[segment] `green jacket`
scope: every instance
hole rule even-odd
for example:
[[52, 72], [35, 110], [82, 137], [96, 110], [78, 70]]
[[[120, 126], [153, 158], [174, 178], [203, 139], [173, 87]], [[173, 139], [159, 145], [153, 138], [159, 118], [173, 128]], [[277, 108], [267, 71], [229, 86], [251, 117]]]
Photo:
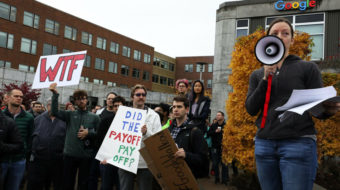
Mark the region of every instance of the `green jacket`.
[[24, 159], [26, 155], [30, 154], [31, 149], [32, 135], [34, 128], [34, 117], [29, 113], [21, 109], [21, 112], [14, 119], [14, 116], [9, 112], [8, 108], [3, 109], [3, 113], [14, 120], [19, 131], [21, 135], [22, 140], [24, 143], [24, 149], [19, 154], [8, 156], [4, 156], [2, 160], [5, 162], [8, 161], [16, 161]]
[[[88, 158], [93, 157], [95, 153], [94, 150], [94, 139], [96, 135], [96, 131], [98, 127], [100, 122], [100, 117], [88, 111], [79, 110], [73, 111], [68, 111], [58, 110], [58, 100], [59, 94], [53, 93], [52, 100], [52, 105], [51, 110], [53, 115], [62, 120], [66, 122], [66, 135], [64, 149], [64, 155], [75, 157], [84, 158]], [[78, 138], [77, 134], [81, 125], [85, 128], [87, 128], [89, 133], [86, 139], [82, 140]], [[84, 145], [89, 142], [91, 144], [88, 146]]]

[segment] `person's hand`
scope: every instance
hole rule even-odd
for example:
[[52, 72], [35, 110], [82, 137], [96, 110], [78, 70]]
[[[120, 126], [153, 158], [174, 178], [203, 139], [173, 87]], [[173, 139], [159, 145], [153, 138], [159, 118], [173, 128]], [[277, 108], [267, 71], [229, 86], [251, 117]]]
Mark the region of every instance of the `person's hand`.
[[147, 129], [146, 125], [143, 125], [141, 129], [142, 134], [145, 135], [147, 131]]
[[81, 126], [78, 132], [78, 139], [79, 137], [82, 141], [88, 134], [88, 129], [84, 129], [83, 126]]
[[264, 75], [263, 80], [267, 80], [269, 74], [273, 75], [276, 71], [277, 69], [277, 64], [273, 65], [268, 66], [270, 65], [266, 65], [262, 66], [264, 67]]
[[107, 162], [104, 158], [104, 160], [100, 162], [100, 164], [105, 165], [107, 164]]
[[183, 160], [186, 156], [185, 150], [182, 148], [180, 148], [175, 154], [175, 158], [183, 158]]
[[214, 131], [217, 133], [221, 132], [221, 127], [219, 127]]
[[57, 94], [58, 93], [56, 89], [57, 85], [57, 83], [52, 83], [51, 85], [50, 83], [49, 89], [50, 91]]
[[339, 111], [340, 111], [340, 103], [332, 102], [325, 102], [322, 104], [326, 111], [326, 114], [331, 115], [333, 115]]

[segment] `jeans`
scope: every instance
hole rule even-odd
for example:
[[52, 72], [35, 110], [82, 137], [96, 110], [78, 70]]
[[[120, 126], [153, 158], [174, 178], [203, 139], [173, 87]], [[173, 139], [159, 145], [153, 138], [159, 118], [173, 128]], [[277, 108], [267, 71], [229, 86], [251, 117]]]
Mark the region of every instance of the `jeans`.
[[153, 177], [150, 171], [147, 168], [137, 169], [137, 174], [132, 173], [122, 169], [118, 169], [119, 178], [120, 182], [120, 188], [124, 190], [133, 190], [134, 188], [134, 179], [135, 177], [138, 179], [136, 179], [138, 187], [139, 190], [151, 190], [152, 188], [152, 181]]
[[255, 156], [258, 176], [262, 190], [312, 190], [317, 170], [317, 158], [316, 143], [313, 139], [301, 137], [301, 138], [278, 140], [268, 140], [255, 138]]
[[229, 175], [228, 166], [222, 162], [221, 158], [222, 156], [221, 152], [222, 154], [221, 148], [213, 148], [211, 149], [212, 155], [212, 168], [214, 169], [215, 173], [215, 180], [218, 181], [220, 180], [220, 172], [219, 167], [221, 163], [222, 169], [222, 177], [221, 175], [222, 182], [228, 182], [229, 180]]
[[114, 185], [116, 186], [116, 190], [120, 190], [119, 179], [118, 172], [118, 168], [115, 166], [108, 164], [104, 165], [100, 165], [100, 171], [102, 180], [101, 189], [102, 190], [112, 190]]
[[26, 161], [25, 159], [14, 162], [3, 162], [1, 163], [2, 171], [2, 175], [1, 177], [3, 182], [4, 188], [4, 190], [18, 190], [25, 171]]
[[98, 179], [100, 174], [99, 165], [99, 161], [94, 158], [92, 158], [90, 169], [89, 177], [88, 182], [88, 190], [97, 190], [98, 183]]
[[81, 158], [69, 156], [64, 156], [64, 160], [63, 181], [63, 190], [74, 190], [75, 180], [77, 172], [78, 168], [79, 169], [78, 174], [78, 190], [87, 190], [88, 188], [88, 179], [90, 171], [91, 164], [92, 158]]

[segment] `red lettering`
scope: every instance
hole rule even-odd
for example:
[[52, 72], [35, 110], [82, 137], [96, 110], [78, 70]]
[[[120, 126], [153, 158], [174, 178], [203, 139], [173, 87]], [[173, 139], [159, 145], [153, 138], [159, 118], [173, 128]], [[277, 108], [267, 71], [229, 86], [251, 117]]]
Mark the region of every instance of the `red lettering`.
[[136, 143], [136, 147], [137, 146], [141, 139], [141, 135], [140, 137], [139, 135]]
[[40, 82], [45, 82], [47, 77], [49, 78], [49, 81], [54, 81], [55, 78], [58, 72], [60, 66], [64, 58], [60, 57], [57, 62], [57, 63], [53, 69], [50, 66], [46, 73], [46, 64], [47, 58], [43, 58], [41, 61], [40, 68]]
[[77, 54], [79, 55], [75, 55], [70, 66], [68, 75], [67, 79], [69, 82], [72, 78], [73, 72], [75, 68], [76, 70], [78, 65], [74, 64], [77, 62], [75, 61], [82, 60], [86, 57], [85, 56], [84, 54]]
[[121, 141], [121, 133], [117, 133], [119, 134], [114, 138], [114, 140], [119, 139], [117, 140]]
[[122, 143], [123, 142], [125, 142], [125, 140], [128, 135], [129, 134], [125, 134], [124, 132], [123, 137]]
[[110, 136], [115, 136], [116, 134], [116, 132], [115, 131], [111, 131], [109, 137], [110, 138], [112, 137]]
[[315, 4], [316, 2], [317, 1], [313, 0], [309, 2], [309, 6], [311, 7], [315, 7], [317, 5]]
[[59, 80], [62, 81], [63, 81], [65, 73], [69, 60], [73, 59], [74, 56], [65, 56], [64, 58], [63, 56], [64, 62], [64, 64], [62, 70], [61, 75]]
[[287, 4], [286, 2], [285, 8], [288, 10], [292, 8], [292, 5], [289, 1]]
[[131, 143], [132, 135], [129, 135], [128, 139], [127, 137], [127, 142], [130, 143]]

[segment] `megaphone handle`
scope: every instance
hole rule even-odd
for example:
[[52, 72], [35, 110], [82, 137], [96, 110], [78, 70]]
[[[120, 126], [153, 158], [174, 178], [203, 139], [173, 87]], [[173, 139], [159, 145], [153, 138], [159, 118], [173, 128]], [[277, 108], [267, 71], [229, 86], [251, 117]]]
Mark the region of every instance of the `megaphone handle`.
[[267, 117], [268, 107], [270, 99], [271, 92], [272, 78], [272, 74], [269, 74], [267, 80], [268, 84], [267, 82], [267, 88], [265, 100], [263, 112], [263, 115], [261, 123], [261, 128], [264, 128], [265, 126], [266, 119]]

